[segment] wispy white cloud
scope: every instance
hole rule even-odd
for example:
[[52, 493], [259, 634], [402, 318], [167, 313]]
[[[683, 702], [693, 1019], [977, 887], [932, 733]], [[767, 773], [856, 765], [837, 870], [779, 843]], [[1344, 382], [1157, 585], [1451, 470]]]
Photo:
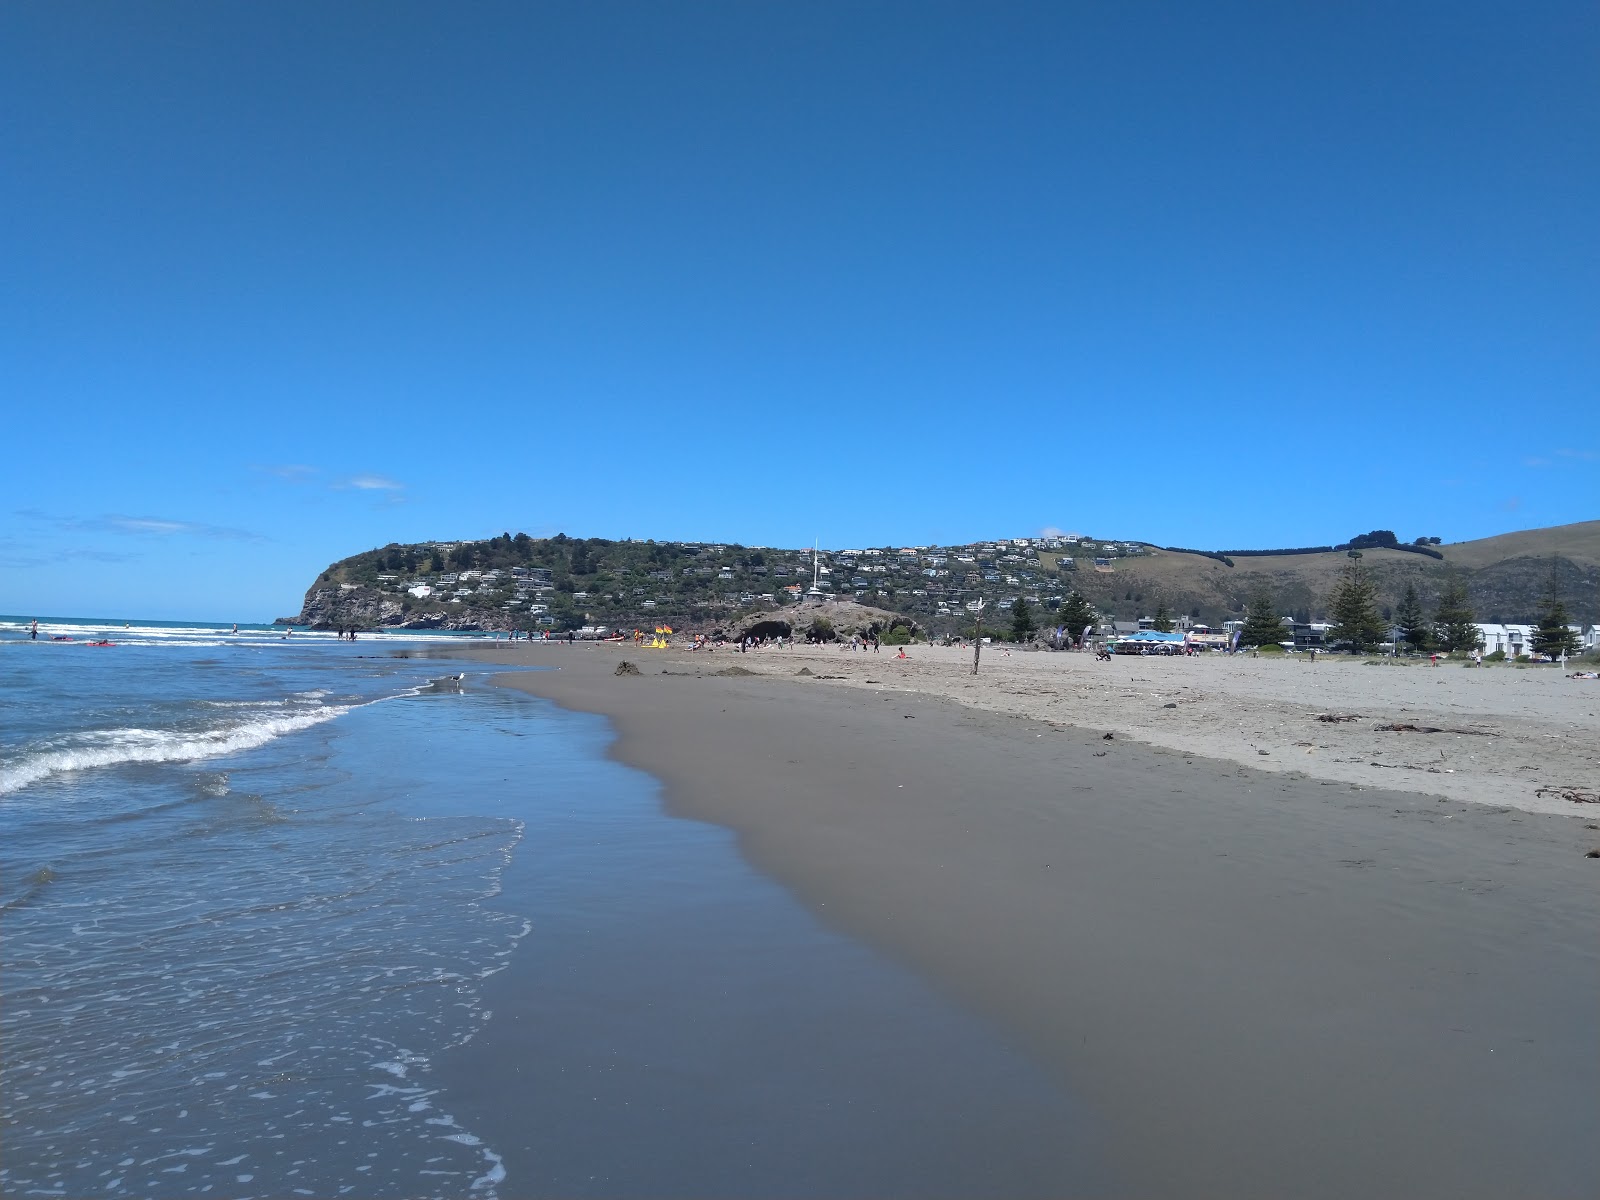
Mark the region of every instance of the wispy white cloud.
[[53, 565], [70, 561], [89, 561], [105, 563], [129, 562], [142, 556], [136, 554], [83, 548], [61, 547], [42, 547], [6, 539], [0, 541], [0, 567], [11, 569], [27, 569]]
[[1552, 452], [1554, 457], [1540, 456], [1529, 456], [1522, 459], [1523, 465], [1532, 468], [1560, 467], [1575, 462], [1589, 462], [1600, 461], [1600, 453], [1590, 450], [1571, 448], [1561, 448]]
[[239, 528], [158, 517], [121, 514], [108, 514], [92, 518], [58, 516], [31, 509], [18, 510], [16, 515], [32, 522], [47, 525], [64, 532], [113, 534], [127, 536], [159, 537], [182, 536], [250, 542], [261, 542], [269, 540], [259, 533]]
[[322, 485], [334, 490], [350, 490], [367, 492], [398, 493], [406, 490], [405, 484], [385, 476], [368, 472], [329, 478], [321, 468], [305, 464], [259, 464], [252, 467], [253, 471], [269, 475], [282, 482], [295, 485]]
[[347, 478], [332, 486], [365, 491], [402, 491], [406, 485], [385, 477], [371, 474], [362, 474]]
[[253, 466], [252, 470], [271, 475], [285, 482], [301, 484], [312, 482], [320, 473], [317, 467], [301, 464], [262, 464]]

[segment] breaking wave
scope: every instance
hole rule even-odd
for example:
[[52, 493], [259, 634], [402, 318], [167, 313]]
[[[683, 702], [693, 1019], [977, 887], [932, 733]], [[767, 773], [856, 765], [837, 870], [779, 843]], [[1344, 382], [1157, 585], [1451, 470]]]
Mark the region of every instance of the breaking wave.
[[17, 791], [53, 775], [129, 763], [158, 763], [200, 760], [255, 749], [279, 737], [329, 721], [351, 710], [354, 705], [320, 705], [293, 713], [258, 714], [254, 718], [204, 730], [157, 730], [129, 728], [82, 732], [70, 736], [70, 743], [23, 754], [18, 760], [0, 766], [0, 795]]

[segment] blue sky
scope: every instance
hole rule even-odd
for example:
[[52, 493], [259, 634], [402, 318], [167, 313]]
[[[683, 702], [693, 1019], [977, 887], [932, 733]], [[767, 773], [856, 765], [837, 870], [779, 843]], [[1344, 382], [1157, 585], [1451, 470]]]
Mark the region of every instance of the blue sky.
[[1455, 540], [1600, 516], [1600, 221], [1600, 11], [1591, 4], [481, 4], [477, 5], [176, 3], [4, 5], [0, 22], [0, 409], [8, 426], [0, 498], [0, 611], [255, 619], [287, 613], [327, 561], [390, 541], [533, 533], [833, 544], [950, 542], [1058, 528], [1205, 548], [1322, 543], [1376, 527]]

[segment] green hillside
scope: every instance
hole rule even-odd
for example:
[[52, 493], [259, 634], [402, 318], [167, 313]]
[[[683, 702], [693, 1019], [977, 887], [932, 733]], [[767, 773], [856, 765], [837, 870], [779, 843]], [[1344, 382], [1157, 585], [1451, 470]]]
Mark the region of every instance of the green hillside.
[[[312, 584], [296, 624], [563, 630], [583, 625], [712, 627], [751, 613], [785, 607], [812, 585], [812, 551], [799, 548], [505, 535], [485, 540], [384, 546], [334, 563]], [[1078, 591], [1105, 614], [1125, 621], [1152, 614], [1159, 605], [1214, 625], [1239, 616], [1255, 591], [1268, 589], [1281, 613], [1322, 620], [1337, 575], [1350, 561], [1344, 548], [1292, 553], [1237, 552], [1221, 557], [1118, 540], [1030, 538], [941, 547], [875, 547], [823, 551], [819, 557], [823, 590], [914, 617], [927, 628], [954, 629], [969, 621], [967, 606], [982, 599], [993, 623], [1019, 598], [1039, 607], [1042, 625], [1069, 592]], [[1553, 564], [1572, 620], [1600, 621], [1600, 520], [1417, 549], [1363, 546], [1362, 563], [1377, 583], [1381, 605], [1393, 607], [1408, 583], [1415, 583], [1429, 605], [1452, 568], [1464, 579], [1480, 621], [1531, 621], [1549, 584]]]

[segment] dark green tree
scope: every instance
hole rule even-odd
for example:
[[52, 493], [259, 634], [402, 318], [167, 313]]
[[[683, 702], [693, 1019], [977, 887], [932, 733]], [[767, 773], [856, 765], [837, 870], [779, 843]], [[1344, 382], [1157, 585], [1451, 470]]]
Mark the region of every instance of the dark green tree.
[[1036, 630], [1036, 624], [1030, 607], [1024, 598], [1018, 597], [1012, 608], [1012, 635], [1014, 640], [1020, 642], [1026, 642]]
[[1449, 571], [1434, 617], [1437, 646], [1449, 652], [1466, 652], [1481, 644], [1482, 636], [1475, 622], [1466, 588], [1455, 571]]
[[1539, 623], [1533, 637], [1533, 649], [1535, 653], [1548, 656], [1553, 659], [1577, 653], [1579, 637], [1568, 627], [1566, 608], [1561, 598], [1557, 573], [1557, 560], [1553, 559], [1550, 579]]
[[1071, 638], [1076, 642], [1083, 637], [1085, 628], [1094, 624], [1097, 618], [1095, 610], [1079, 592], [1073, 591], [1066, 596], [1062, 603], [1060, 614], [1061, 620]]
[[1329, 601], [1334, 626], [1328, 631], [1331, 642], [1348, 646], [1353, 652], [1360, 653], [1376, 648], [1385, 638], [1386, 629], [1376, 604], [1376, 588], [1358, 560], [1352, 559]]
[[1173, 621], [1166, 603], [1164, 599], [1159, 602], [1152, 621], [1154, 630], [1165, 633], [1173, 631]]
[[1249, 604], [1240, 637], [1240, 645], [1260, 646], [1279, 643], [1283, 638], [1285, 629], [1277, 612], [1270, 592], [1263, 589], [1254, 596]]
[[1396, 611], [1397, 619], [1402, 638], [1412, 651], [1427, 652], [1433, 648], [1434, 638], [1433, 622], [1427, 618], [1414, 583], [1408, 583]]

